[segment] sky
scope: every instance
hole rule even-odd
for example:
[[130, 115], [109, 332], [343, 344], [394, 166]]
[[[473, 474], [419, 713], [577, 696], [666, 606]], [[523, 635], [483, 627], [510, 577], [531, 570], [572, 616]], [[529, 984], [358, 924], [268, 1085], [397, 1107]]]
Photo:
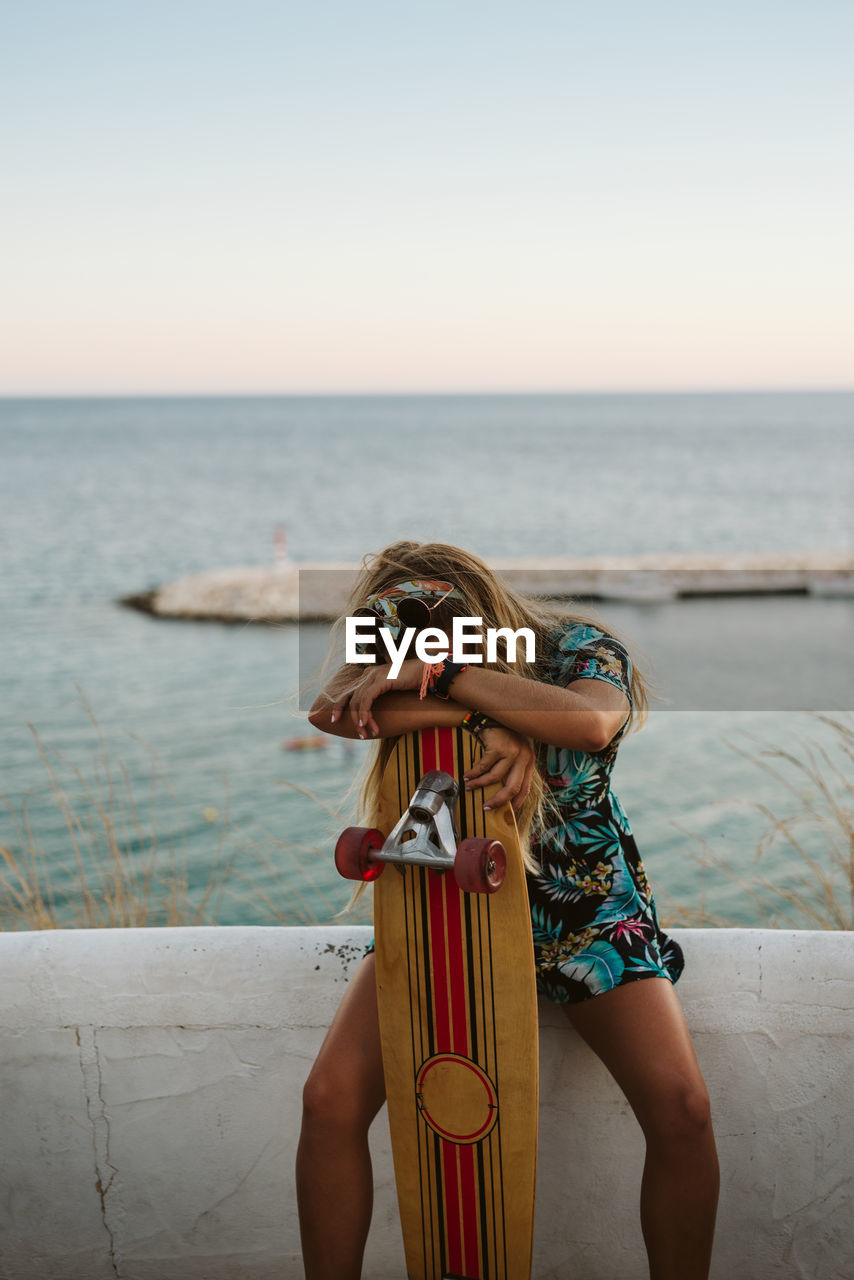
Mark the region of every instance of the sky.
[[518, 392], [848, 388], [853, 385], [854, 7], [846, 0], [719, 0], [715, 3], [433, 0], [429, 5], [371, 0], [108, 0], [6, 0], [0, 7], [0, 246], [0, 395]]

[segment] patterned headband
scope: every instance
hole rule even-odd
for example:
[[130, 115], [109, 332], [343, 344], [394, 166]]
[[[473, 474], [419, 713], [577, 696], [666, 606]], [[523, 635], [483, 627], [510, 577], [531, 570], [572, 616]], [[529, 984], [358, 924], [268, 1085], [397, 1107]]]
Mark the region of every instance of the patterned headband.
[[463, 599], [462, 593], [452, 584], [445, 581], [430, 579], [412, 579], [396, 584], [368, 597], [363, 608], [356, 612], [362, 615], [373, 614], [381, 624], [389, 629], [397, 639], [402, 628], [413, 627], [421, 629], [429, 624], [432, 611], [445, 599]]

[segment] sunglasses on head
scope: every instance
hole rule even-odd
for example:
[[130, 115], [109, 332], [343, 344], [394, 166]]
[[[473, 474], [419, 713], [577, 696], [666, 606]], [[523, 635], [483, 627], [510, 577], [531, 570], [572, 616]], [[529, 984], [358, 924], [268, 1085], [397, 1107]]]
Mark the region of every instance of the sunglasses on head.
[[401, 588], [391, 588], [371, 598], [375, 603], [363, 606], [355, 610], [352, 616], [374, 620], [374, 635], [361, 640], [357, 646], [357, 652], [363, 656], [377, 656], [380, 650], [379, 627], [386, 626], [397, 640], [402, 632], [410, 628], [421, 631], [430, 624], [432, 612], [451, 594], [460, 595], [450, 583], [436, 583], [436, 589], [442, 592], [431, 605], [423, 596], [400, 594]]

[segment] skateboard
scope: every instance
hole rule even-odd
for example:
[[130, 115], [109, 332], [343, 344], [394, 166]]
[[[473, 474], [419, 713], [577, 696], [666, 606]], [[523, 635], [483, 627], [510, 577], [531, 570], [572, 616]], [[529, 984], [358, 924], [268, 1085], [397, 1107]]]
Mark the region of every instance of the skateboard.
[[350, 828], [339, 837], [335, 855], [337, 870], [347, 878], [373, 880], [377, 991], [392, 1150], [409, 1280], [529, 1280], [532, 1254], [538, 1103], [538, 1031], [532, 934], [525, 877], [512, 806], [484, 812], [484, 798], [498, 787], [466, 792], [462, 776], [482, 749], [464, 730], [442, 728], [410, 733], [399, 738], [382, 779], [378, 829]]

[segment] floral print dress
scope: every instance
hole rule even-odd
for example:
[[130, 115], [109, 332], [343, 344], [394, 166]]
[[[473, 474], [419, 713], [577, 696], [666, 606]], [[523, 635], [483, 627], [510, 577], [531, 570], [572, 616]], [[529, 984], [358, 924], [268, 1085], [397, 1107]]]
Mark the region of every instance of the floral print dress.
[[[628, 821], [617, 796], [611, 789], [610, 778], [625, 724], [605, 748], [596, 752], [542, 745], [539, 762], [554, 807], [532, 849], [540, 874], [528, 876], [538, 989], [543, 996], [560, 1003], [579, 1002], [638, 979], [660, 975], [676, 982], [684, 965], [681, 948], [660, 929], [650, 887]], [[576, 621], [555, 634], [548, 678], [562, 687], [583, 678], [604, 680], [623, 690], [631, 701], [631, 664], [624, 645], [598, 628]]]

